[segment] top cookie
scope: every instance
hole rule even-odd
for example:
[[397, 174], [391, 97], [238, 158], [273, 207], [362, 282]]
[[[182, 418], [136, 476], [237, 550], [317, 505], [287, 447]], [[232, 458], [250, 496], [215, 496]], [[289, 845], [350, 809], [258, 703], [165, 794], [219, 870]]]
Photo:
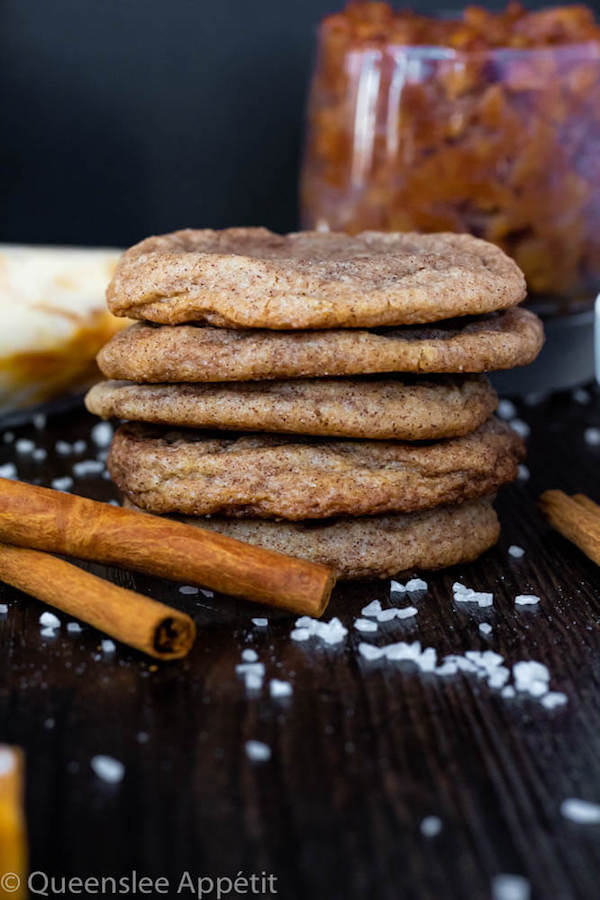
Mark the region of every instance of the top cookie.
[[425, 234], [365, 232], [355, 236], [328, 232], [300, 232], [281, 236], [262, 228], [234, 228], [221, 231], [190, 229], [149, 238], [129, 249], [122, 257], [107, 292], [108, 308], [115, 314], [165, 324], [196, 322], [231, 328], [308, 329], [371, 327], [426, 323], [459, 316], [490, 312], [514, 306], [525, 297], [525, 280], [518, 266], [494, 245], [466, 234]]

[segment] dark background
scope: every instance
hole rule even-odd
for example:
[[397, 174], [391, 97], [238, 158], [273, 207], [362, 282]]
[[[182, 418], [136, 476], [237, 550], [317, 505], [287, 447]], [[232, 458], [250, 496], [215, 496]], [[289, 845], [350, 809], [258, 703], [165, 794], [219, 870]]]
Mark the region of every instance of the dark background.
[[[326, 13], [343, 6], [341, 0], [51, 0], [0, 0], [0, 194], [1, 200], [0, 241], [127, 245], [147, 235], [180, 227], [264, 224], [281, 231], [296, 227], [296, 191], [305, 101], [318, 21]], [[436, 8], [436, 1], [416, 4], [421, 11]]]

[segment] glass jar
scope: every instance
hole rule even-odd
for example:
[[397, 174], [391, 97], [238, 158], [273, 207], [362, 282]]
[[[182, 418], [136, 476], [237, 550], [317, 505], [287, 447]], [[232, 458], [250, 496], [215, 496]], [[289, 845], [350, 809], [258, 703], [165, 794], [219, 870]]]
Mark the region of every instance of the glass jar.
[[413, 46], [349, 37], [336, 26], [334, 17], [321, 25], [318, 58], [309, 102], [307, 138], [301, 188], [303, 227], [357, 232], [365, 229], [468, 232], [498, 244], [517, 261], [526, 274], [531, 298], [542, 311], [576, 311], [587, 307], [600, 288], [600, 40], [519, 49], [499, 47], [463, 50], [444, 46]]

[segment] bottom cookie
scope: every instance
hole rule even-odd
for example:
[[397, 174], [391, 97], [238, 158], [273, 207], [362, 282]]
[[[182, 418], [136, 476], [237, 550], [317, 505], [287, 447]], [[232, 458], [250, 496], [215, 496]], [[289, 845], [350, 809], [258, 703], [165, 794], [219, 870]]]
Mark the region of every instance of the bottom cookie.
[[[200, 518], [178, 517], [186, 523], [218, 532], [247, 543], [325, 564], [333, 568], [339, 577], [345, 579], [388, 577], [410, 569], [436, 569], [474, 560], [497, 541], [500, 529], [491, 498], [487, 497], [455, 506], [438, 507], [427, 511], [404, 514], [348, 518], [306, 523], [252, 519]], [[124, 504], [132, 508], [138, 508], [125, 499]]]

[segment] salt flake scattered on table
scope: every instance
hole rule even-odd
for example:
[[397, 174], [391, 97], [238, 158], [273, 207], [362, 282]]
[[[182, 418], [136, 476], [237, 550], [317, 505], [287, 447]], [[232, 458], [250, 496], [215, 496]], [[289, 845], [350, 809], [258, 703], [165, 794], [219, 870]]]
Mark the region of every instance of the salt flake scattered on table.
[[16, 465], [11, 462], [1, 465], [0, 466], [0, 477], [8, 479], [16, 479], [18, 475]]
[[378, 627], [377, 623], [370, 619], [359, 618], [355, 620], [354, 625], [355, 629], [362, 632], [370, 632], [377, 631]]
[[49, 627], [43, 627], [40, 632], [41, 636], [54, 638], [57, 636], [57, 632], [55, 628]]
[[509, 420], [515, 418], [517, 414], [517, 409], [515, 405], [511, 400], [503, 398], [499, 400], [497, 411], [497, 415], [504, 420]]
[[266, 744], [256, 740], [248, 740], [245, 745], [246, 753], [249, 759], [254, 762], [259, 762], [268, 761], [271, 757], [271, 748]]
[[567, 704], [568, 700], [566, 694], [559, 692], [554, 692], [550, 691], [541, 698], [541, 702], [544, 707], [548, 709], [553, 709]]
[[263, 617], [257, 617], [251, 619], [252, 623], [259, 628], [264, 628], [268, 626], [268, 619]]
[[32, 458], [37, 462], [43, 462], [47, 457], [47, 451], [43, 448], [40, 447], [35, 449], [32, 454]]
[[287, 697], [292, 695], [292, 687], [290, 683], [277, 679], [271, 679], [269, 686], [270, 696], [273, 698], [280, 698]]
[[431, 815], [424, 818], [420, 824], [420, 832], [426, 837], [434, 837], [439, 834], [442, 828], [442, 823], [440, 817]]
[[528, 437], [531, 430], [529, 425], [521, 419], [516, 418], [509, 421], [509, 424], [513, 431], [515, 431], [520, 437], [524, 439]]
[[413, 578], [408, 581], [405, 586], [405, 590], [408, 592], [412, 592], [425, 591], [428, 589], [428, 584], [423, 579], [417, 578]]
[[584, 432], [584, 439], [586, 443], [590, 446], [600, 446], [600, 428], [594, 427], [589, 427]]
[[395, 580], [391, 580], [390, 589], [390, 593], [401, 593], [405, 592], [406, 588], [403, 584]]
[[66, 628], [67, 626], [67, 632], [72, 633], [79, 633], [83, 630], [80, 624], [76, 622], [68, 622]]
[[307, 630], [308, 634], [307, 637], [316, 637], [330, 645], [341, 642], [348, 632], [337, 617], [332, 618], [329, 622], [326, 622], [306, 616], [303, 616], [296, 620], [295, 624], [296, 628], [292, 633], [292, 638], [303, 640], [308, 639], [303, 637], [299, 638], [293, 636], [299, 631]]
[[576, 388], [572, 393], [572, 399], [576, 402], [583, 405], [586, 404], [590, 401], [591, 397], [590, 393], [586, 390], [582, 388]]
[[483, 622], [479, 624], [479, 630], [482, 634], [489, 635], [492, 631], [492, 627], [489, 623], [485, 622]]
[[492, 900], [529, 900], [531, 894], [530, 885], [527, 879], [522, 876], [511, 874], [499, 874], [492, 879]]
[[478, 592], [471, 589], [456, 581], [452, 587], [454, 601], [458, 603], [464, 602], [477, 603], [479, 607], [483, 608], [488, 607], [493, 605], [493, 593], [483, 592]]
[[110, 784], [117, 784], [123, 779], [125, 770], [123, 763], [109, 756], [101, 755], [96, 755], [91, 760], [90, 765], [97, 777]]
[[361, 610], [361, 615], [368, 617], [375, 617], [382, 611], [381, 602], [378, 600], [374, 600], [371, 602]]
[[540, 598], [535, 595], [517, 595], [515, 598], [515, 604], [520, 606], [527, 605], [536, 605], [540, 602]]
[[511, 545], [508, 549], [508, 553], [511, 557], [518, 558], [523, 557], [525, 553], [524, 549], [517, 545]]
[[63, 440], [57, 440], [55, 444], [55, 450], [58, 455], [65, 456], [70, 455], [72, 451], [72, 445], [67, 442]]
[[90, 475], [98, 474], [104, 471], [104, 465], [101, 461], [93, 459], [79, 461], [73, 464], [72, 471], [76, 477], [84, 477]]
[[527, 466], [523, 464], [519, 464], [518, 468], [518, 472], [517, 479], [520, 481], [525, 481], [529, 480], [530, 476], [530, 472]]
[[308, 640], [310, 636], [310, 631], [306, 628], [298, 628], [291, 631], [290, 638], [295, 641], [304, 641]]
[[74, 483], [72, 478], [69, 476], [65, 476], [56, 478], [51, 481], [51, 487], [56, 490], [65, 492], [70, 490], [73, 486]]
[[90, 434], [92, 440], [96, 446], [104, 448], [110, 445], [113, 435], [113, 429], [109, 422], [99, 422], [92, 427]]
[[103, 639], [101, 642], [101, 648], [103, 653], [107, 654], [111, 654], [115, 652], [116, 648], [115, 642], [110, 639]]
[[15, 441], [15, 448], [17, 453], [25, 455], [31, 453], [35, 448], [35, 442], [29, 439], [22, 438]]
[[255, 662], [258, 660], [258, 656], [256, 652], [252, 649], [249, 648], [242, 651], [242, 659], [246, 662]]
[[198, 593], [199, 591], [198, 587], [193, 586], [189, 585], [181, 585], [178, 590], [181, 594], [186, 595], [193, 595]]
[[547, 693], [549, 685], [550, 675], [546, 666], [536, 661], [521, 661], [513, 665], [513, 676], [516, 690], [520, 692], [525, 692], [534, 697], [540, 697]]
[[361, 642], [358, 647], [359, 654], [368, 660], [373, 660], [381, 658], [385, 655], [385, 648], [380, 648], [374, 645]]
[[578, 824], [600, 824], [600, 804], [590, 802], [576, 798], [570, 798], [563, 801], [560, 808], [562, 816]]
[[87, 442], [83, 439], [79, 439], [74, 442], [72, 446], [73, 452], [76, 454], [82, 454], [86, 450], [87, 446]]
[[6, 615], [8, 611], [8, 605], [3, 603], [1, 604], [0, 605], [0, 615]]
[[55, 629], [60, 627], [61, 623], [60, 619], [55, 615], [48, 610], [40, 615], [39, 622], [42, 626]]

